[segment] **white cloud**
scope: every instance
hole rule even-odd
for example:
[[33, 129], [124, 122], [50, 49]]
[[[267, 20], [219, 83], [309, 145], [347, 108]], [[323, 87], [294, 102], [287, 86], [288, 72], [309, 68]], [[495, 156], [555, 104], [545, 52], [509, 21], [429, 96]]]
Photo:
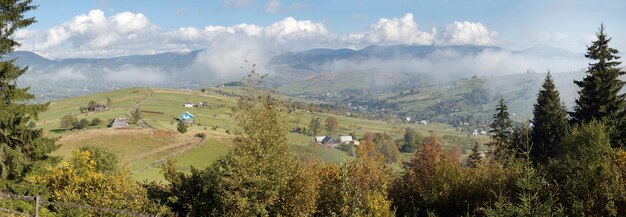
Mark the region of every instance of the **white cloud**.
[[325, 26], [321, 23], [315, 23], [311, 21], [307, 20], [297, 20], [292, 17], [288, 17], [280, 21], [275, 23], [263, 29], [263, 35], [269, 38], [274, 39], [280, 42], [293, 41], [303, 40], [320, 39], [329, 33], [328, 32]]
[[[360, 47], [372, 44], [405, 44], [409, 45], [456, 44], [471, 44], [480, 45], [496, 43], [497, 32], [488, 30], [482, 23], [456, 22], [447, 26], [441, 34], [434, 27], [427, 31], [421, 31], [412, 13], [408, 13], [401, 17], [383, 18], [372, 24], [366, 30], [354, 33], [340, 34], [331, 33], [323, 23], [309, 20], [299, 20], [293, 17], [288, 17], [265, 26], [243, 23], [230, 26], [210, 25], [203, 27], [183, 27], [170, 31], [166, 31], [151, 22], [148, 17], [140, 13], [122, 12], [108, 16], [101, 10], [93, 10], [85, 14], [76, 16], [58, 26], [45, 30], [24, 30], [17, 33], [15, 38], [24, 43], [21, 49], [34, 51], [49, 58], [84, 57], [104, 57], [137, 54], [148, 54], [171, 51], [184, 51], [207, 48], [209, 44], [232, 37], [263, 43], [262, 47], [277, 51], [298, 50], [320, 47]], [[240, 6], [252, 3], [252, 1], [225, 1], [225, 5]], [[266, 6], [279, 7], [281, 2], [274, 0]]]
[[[214, 76], [212, 79], [238, 79], [247, 73], [242, 67], [245, 66], [243, 61], [245, 60], [263, 67], [267, 66], [270, 58], [274, 55], [263, 41], [259, 38], [252, 38], [239, 35], [234, 35], [228, 36], [224, 35], [219, 37], [219, 39], [208, 44], [206, 50], [202, 52], [198, 55], [194, 65], [192, 71], [202, 71]], [[265, 68], [258, 68], [259, 73], [266, 73]]]
[[124, 12], [116, 14], [107, 18], [102, 10], [93, 10], [86, 14], [77, 16], [59, 26], [54, 27], [46, 31], [45, 38], [39, 43], [34, 44], [37, 50], [44, 50], [53, 49], [64, 44], [71, 44], [76, 50], [97, 49], [110, 49], [125, 44], [130, 44], [143, 42], [153, 34], [159, 28], [151, 24], [147, 17], [140, 13]]
[[392, 44], [400, 44], [421, 45], [434, 43], [437, 29], [433, 28], [431, 33], [420, 31], [417, 24], [413, 19], [413, 14], [407, 12], [403, 17], [390, 19], [384, 18], [379, 19], [377, 23], [371, 25], [369, 29], [364, 32], [351, 34], [347, 36], [347, 40], [354, 43]]
[[441, 44], [462, 45], [491, 45], [496, 43], [497, 32], [488, 30], [482, 23], [477, 23], [466, 21], [461, 22], [456, 21], [452, 24], [447, 24], [440, 40]]
[[266, 6], [265, 8], [265, 12], [270, 14], [279, 13], [281, 9], [281, 2], [278, 0], [270, 0]]

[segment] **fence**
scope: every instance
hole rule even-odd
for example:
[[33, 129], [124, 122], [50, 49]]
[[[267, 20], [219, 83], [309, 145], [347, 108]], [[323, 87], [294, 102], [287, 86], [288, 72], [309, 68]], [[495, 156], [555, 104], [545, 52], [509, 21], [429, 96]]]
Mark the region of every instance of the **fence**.
[[[5, 198], [22, 200], [33, 201], [35, 202], [35, 211], [34, 216], [39, 217], [39, 210], [41, 205], [48, 205], [68, 207], [98, 211], [107, 212], [139, 217], [152, 217], [153, 215], [138, 213], [125, 210], [109, 208], [98, 207], [82, 205], [69, 203], [59, 202], [42, 201], [40, 196], [31, 196], [17, 195], [6, 193], [0, 192], [0, 198]], [[4, 208], [0, 208], [0, 212], [4, 212], [19, 215], [29, 216], [29, 214], [17, 211]]]

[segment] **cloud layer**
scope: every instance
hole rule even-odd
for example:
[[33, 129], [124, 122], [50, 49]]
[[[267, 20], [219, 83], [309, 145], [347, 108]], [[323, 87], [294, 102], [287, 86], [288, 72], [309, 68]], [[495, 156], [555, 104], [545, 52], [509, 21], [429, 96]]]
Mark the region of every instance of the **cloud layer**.
[[[457, 21], [444, 27], [442, 31], [438, 31], [434, 26], [426, 31], [422, 30], [414, 19], [413, 14], [408, 13], [400, 17], [382, 18], [362, 31], [345, 34], [335, 34], [322, 23], [309, 20], [299, 20], [293, 17], [288, 17], [265, 26], [243, 23], [230, 26], [208, 25], [202, 28], [192, 27], [182, 27], [168, 32], [152, 22], [143, 13], [123, 12], [108, 16], [101, 10], [92, 10], [85, 14], [79, 15], [55, 27], [45, 30], [22, 30], [15, 35], [23, 44], [22, 49], [34, 51], [51, 58], [80, 57], [103, 57], [136, 54], [149, 54], [168, 51], [184, 51], [207, 48], [219, 42], [233, 37], [248, 41], [254, 41], [278, 51], [307, 49], [317, 47], [362, 47], [370, 44], [447, 45], [454, 44], [489, 45], [498, 43], [497, 38], [498, 33], [489, 29], [481, 23], [465, 21]], [[229, 0], [224, 2], [225, 7], [237, 8], [252, 4], [251, 0]], [[281, 2], [276, 0], [268, 3], [265, 9], [267, 13], [281, 13]]]

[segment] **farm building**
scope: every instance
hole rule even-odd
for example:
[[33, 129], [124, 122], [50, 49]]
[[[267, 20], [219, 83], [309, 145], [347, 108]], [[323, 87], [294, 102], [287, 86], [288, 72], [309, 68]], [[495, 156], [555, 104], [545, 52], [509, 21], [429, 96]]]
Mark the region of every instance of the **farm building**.
[[330, 136], [318, 136], [314, 137], [314, 139], [317, 144], [329, 146], [334, 147], [336, 144]]
[[108, 109], [108, 106], [106, 105], [98, 105], [94, 107], [94, 111], [103, 111]]
[[202, 101], [204, 102], [200, 102], [199, 105], [198, 103], [199, 107], [204, 107], [202, 108], [209, 107], [209, 103], [205, 101]]
[[124, 128], [129, 127], [129, 120], [126, 118], [115, 118], [109, 125], [109, 127], [114, 128]]
[[183, 107], [187, 107], [190, 108], [194, 106], [195, 105], [191, 102], [187, 102], [183, 104]]
[[343, 144], [359, 145], [360, 144], [359, 141], [353, 139], [352, 136], [340, 136], [340, 143]]
[[185, 111], [182, 115], [181, 114], [178, 118], [179, 121], [183, 121], [187, 123], [194, 123], [194, 117], [193, 115], [186, 111], [186, 113]]

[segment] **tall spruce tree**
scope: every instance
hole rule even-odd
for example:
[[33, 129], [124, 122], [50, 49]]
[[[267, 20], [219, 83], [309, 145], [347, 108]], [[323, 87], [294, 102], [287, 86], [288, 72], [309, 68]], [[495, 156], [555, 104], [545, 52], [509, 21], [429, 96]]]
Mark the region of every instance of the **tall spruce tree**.
[[499, 159], [504, 157], [508, 155], [510, 151], [510, 143], [512, 131], [513, 123], [509, 116], [508, 107], [505, 102], [504, 97], [503, 99], [502, 95], [496, 107], [496, 114], [493, 115], [493, 121], [490, 126], [491, 128], [489, 132], [492, 134], [492, 142], [490, 143], [494, 156]]
[[27, 71], [27, 67], [20, 67], [16, 65], [14, 59], [5, 59], [6, 55], [14, 51], [20, 44], [12, 38], [16, 31], [36, 22], [34, 18], [25, 18], [23, 14], [37, 8], [31, 4], [31, 0], [1, 0], [0, 5], [0, 127], [0, 180], [18, 180], [31, 171], [38, 168], [42, 168], [44, 162], [52, 159], [48, 155], [55, 147], [54, 140], [43, 137], [41, 129], [31, 129], [27, 125], [30, 121], [38, 118], [38, 114], [46, 110], [49, 104], [38, 104], [30, 103], [35, 97], [28, 93], [29, 88], [19, 88], [16, 83], [17, 78]]
[[626, 72], [621, 71], [619, 66], [621, 62], [617, 61], [620, 57], [616, 56], [619, 51], [608, 46], [611, 38], [606, 35], [604, 26], [602, 23], [597, 34], [597, 40], [587, 47], [587, 53], [585, 57], [596, 62], [590, 63], [586, 73], [586, 77], [581, 81], [575, 81], [573, 82], [581, 88], [578, 92], [579, 96], [575, 103], [574, 112], [570, 113], [573, 122], [579, 124], [588, 122], [592, 120], [604, 121], [611, 136], [613, 147], [620, 146], [624, 147], [626, 138], [621, 135], [626, 135], [626, 129], [619, 126], [624, 126], [624, 120], [625, 96], [619, 93], [624, 86], [624, 82], [619, 79], [619, 76], [626, 74]]
[[556, 90], [551, 74], [548, 71], [542, 87], [538, 94], [536, 103], [534, 105], [533, 113], [534, 117], [532, 121], [533, 126], [531, 134], [532, 147], [530, 151], [530, 157], [534, 163], [547, 163], [548, 159], [555, 157], [555, 152], [565, 136], [567, 135], [568, 128], [567, 117], [567, 112], [565, 107], [561, 102], [558, 90]]

